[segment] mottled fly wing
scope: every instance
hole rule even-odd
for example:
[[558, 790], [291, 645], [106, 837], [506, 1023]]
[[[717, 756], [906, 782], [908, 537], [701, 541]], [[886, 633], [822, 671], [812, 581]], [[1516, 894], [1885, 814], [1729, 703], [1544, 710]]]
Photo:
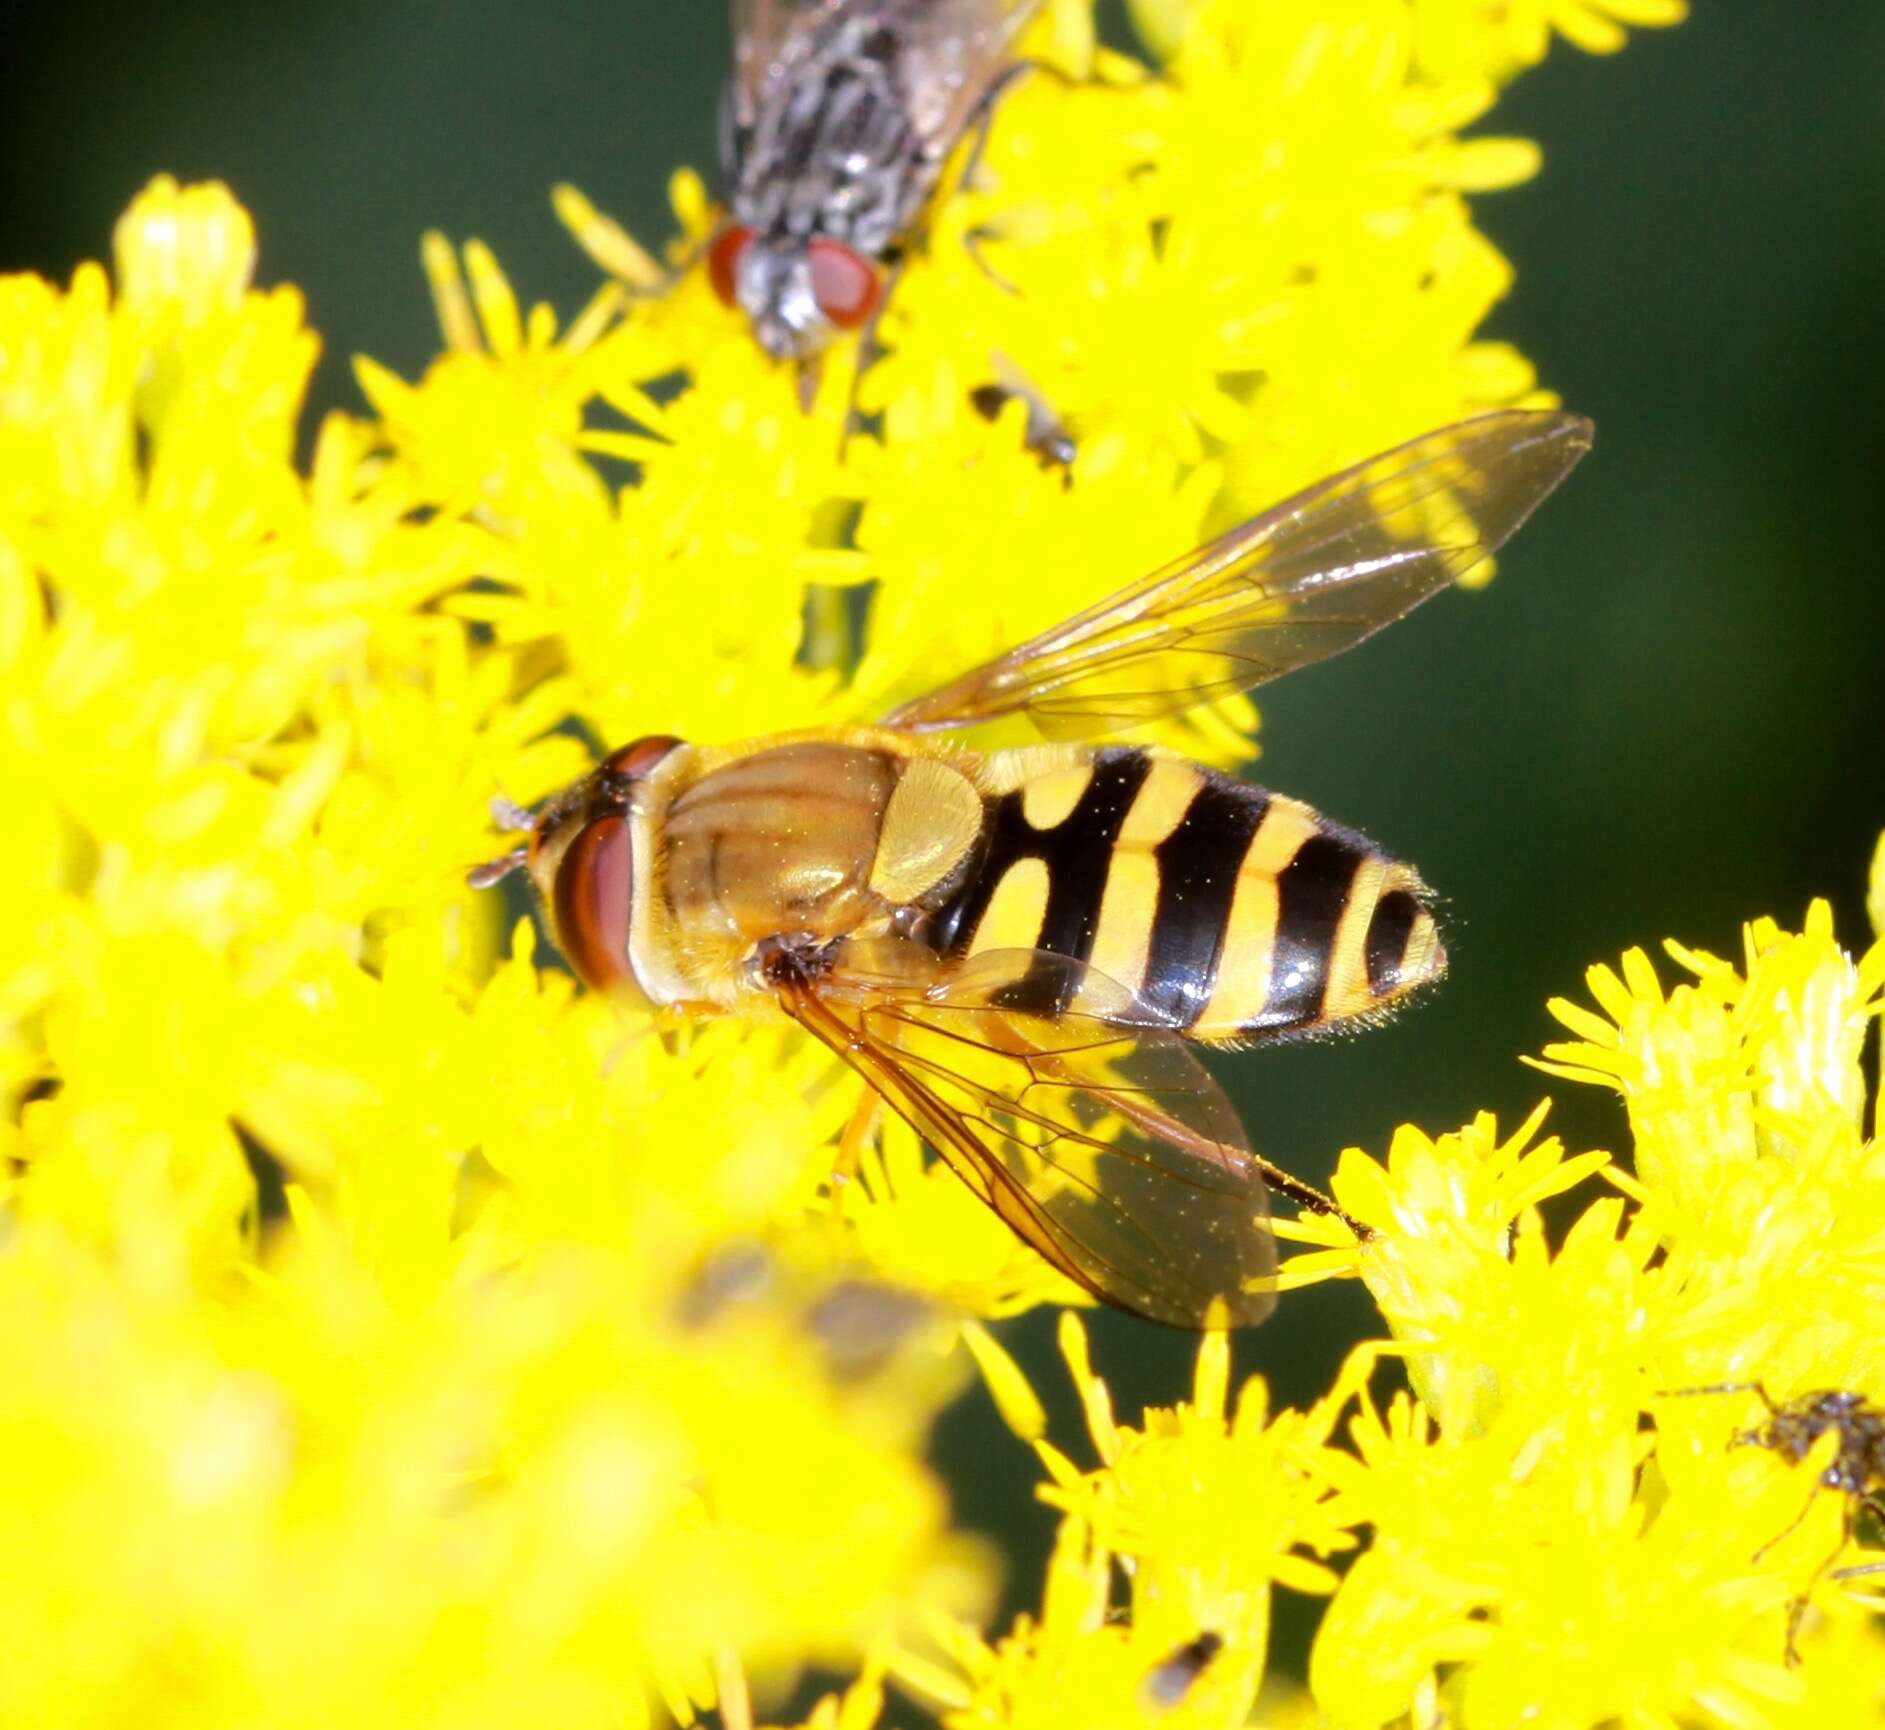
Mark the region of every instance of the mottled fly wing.
[[881, 26], [880, 40], [895, 57], [917, 135], [945, 155], [1008, 60], [1021, 30], [1039, 9], [1043, 0], [733, 0], [734, 69], [731, 88], [734, 118], [743, 127], [753, 126], [770, 86], [789, 79], [817, 55], [819, 42], [834, 40], [841, 25], [857, 19]]
[[902, 59], [909, 88], [911, 116], [917, 131], [940, 154], [947, 154], [1012, 57], [1018, 36], [1040, 9], [1043, 0], [893, 0], [880, 9], [895, 17], [904, 45]]
[[861, 0], [732, 0], [733, 71], [730, 88], [733, 115], [741, 127], [752, 126], [769, 85], [788, 77], [803, 63], [822, 25], [846, 11], [859, 10]]

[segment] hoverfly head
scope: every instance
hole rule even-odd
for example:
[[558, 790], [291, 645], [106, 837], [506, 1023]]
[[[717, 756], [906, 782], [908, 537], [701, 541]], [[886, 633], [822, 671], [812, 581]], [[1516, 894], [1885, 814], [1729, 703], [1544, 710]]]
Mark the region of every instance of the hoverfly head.
[[520, 869], [526, 870], [550, 916], [557, 944], [577, 975], [594, 990], [638, 993], [628, 945], [634, 894], [634, 861], [638, 787], [681, 742], [668, 735], [651, 735], [616, 750], [588, 774], [529, 813], [502, 801], [493, 806], [500, 827], [529, 830], [526, 842], [475, 870], [469, 876], [474, 887], [489, 887]]

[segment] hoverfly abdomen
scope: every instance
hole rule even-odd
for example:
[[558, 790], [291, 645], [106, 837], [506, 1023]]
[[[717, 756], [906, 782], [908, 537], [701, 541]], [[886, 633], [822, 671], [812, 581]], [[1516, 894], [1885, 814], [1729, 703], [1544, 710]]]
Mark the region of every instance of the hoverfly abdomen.
[[[1024, 780], [990, 801], [983, 849], [976, 865], [937, 916], [931, 937], [938, 949], [955, 957], [997, 949], [1041, 949], [1083, 961], [1091, 960], [1113, 848], [1153, 766], [1150, 753], [1135, 747], [1099, 751], [1081, 764]], [[1010, 754], [1024, 761], [1036, 753]]]
[[1032, 949], [1086, 963], [1172, 1026], [1204, 1041], [1313, 1033], [1330, 1024], [1380, 1013], [1443, 969], [1443, 954], [1419, 877], [1353, 832], [1324, 821], [1307, 806], [1184, 761], [1128, 746], [1094, 751], [1069, 766], [1064, 752], [1013, 752], [997, 766], [984, 847], [932, 925], [931, 940], [946, 954], [960, 958], [997, 949]]
[[1273, 798], [1266, 826], [1276, 837], [1267, 847], [1263, 831], [1255, 838], [1233, 912], [1226, 965], [1199, 1038], [1308, 1036], [1344, 1023], [1378, 1018], [1419, 987], [1440, 978], [1446, 959], [1424, 885], [1411, 867], [1386, 855], [1357, 833], [1329, 822], [1296, 802]]

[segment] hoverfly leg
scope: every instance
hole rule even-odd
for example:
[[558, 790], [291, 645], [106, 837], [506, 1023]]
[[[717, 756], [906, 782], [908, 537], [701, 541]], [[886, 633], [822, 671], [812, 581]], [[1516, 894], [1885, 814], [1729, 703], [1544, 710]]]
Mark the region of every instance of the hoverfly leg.
[[1296, 1203], [1300, 1209], [1336, 1219], [1353, 1232], [1360, 1241], [1366, 1242], [1378, 1236], [1374, 1229], [1346, 1213], [1334, 1199], [1258, 1155], [1252, 1154], [1251, 1158], [1269, 1190]]
[[856, 1181], [862, 1152], [875, 1135], [882, 1103], [879, 1095], [866, 1087], [841, 1136], [831, 1173], [831, 1184], [834, 1191]]

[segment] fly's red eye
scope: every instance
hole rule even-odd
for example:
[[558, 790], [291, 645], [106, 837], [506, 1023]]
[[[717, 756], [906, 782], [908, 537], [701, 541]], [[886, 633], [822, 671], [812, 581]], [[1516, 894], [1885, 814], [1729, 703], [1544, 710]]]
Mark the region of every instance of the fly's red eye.
[[711, 243], [708, 254], [708, 270], [711, 283], [718, 297], [728, 306], [736, 305], [739, 261], [753, 238], [753, 230], [744, 226], [734, 226], [722, 230]]
[[848, 330], [863, 324], [875, 309], [882, 288], [875, 268], [849, 246], [827, 239], [813, 239], [808, 247], [813, 297], [821, 313], [832, 325]]
[[667, 735], [649, 735], [636, 740], [612, 753], [603, 764], [604, 772], [611, 777], [623, 780], [636, 780], [650, 774], [669, 753], [681, 743], [680, 739]]
[[594, 989], [607, 990], [630, 979], [627, 951], [632, 887], [632, 854], [628, 824], [622, 816], [610, 815], [591, 821], [570, 841], [558, 864], [552, 905], [560, 946], [578, 976]]

